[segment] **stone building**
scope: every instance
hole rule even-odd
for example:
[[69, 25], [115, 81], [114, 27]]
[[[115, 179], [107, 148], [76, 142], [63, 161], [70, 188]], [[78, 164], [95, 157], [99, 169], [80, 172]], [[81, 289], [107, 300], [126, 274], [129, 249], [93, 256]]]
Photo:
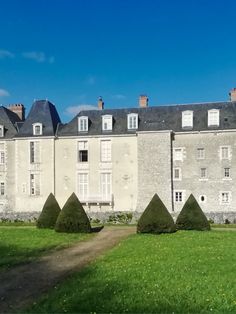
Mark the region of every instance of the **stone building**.
[[26, 119], [24, 119], [24, 105], [0, 107], [0, 208], [1, 216], [39, 212], [50, 192], [54, 194], [62, 207], [72, 192], [76, 193], [90, 215], [97, 215], [101, 213], [128, 212], [141, 213], [155, 192], [158, 194], [170, 212], [174, 215], [179, 212], [190, 193], [194, 195], [207, 215], [217, 221], [223, 221], [227, 218], [232, 222], [236, 216], [236, 88], [230, 92], [230, 101], [221, 102], [149, 107], [147, 96], [141, 95], [139, 101], [139, 108], [115, 109], [105, 109], [101, 97], [98, 102], [98, 110], [82, 111], [67, 124], [62, 123], [54, 105], [46, 100], [35, 101]]

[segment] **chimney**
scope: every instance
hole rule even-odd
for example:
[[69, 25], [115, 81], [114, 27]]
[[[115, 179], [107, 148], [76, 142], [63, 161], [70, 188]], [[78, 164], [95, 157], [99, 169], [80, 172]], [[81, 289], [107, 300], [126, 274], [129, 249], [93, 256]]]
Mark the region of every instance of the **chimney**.
[[236, 101], [236, 88], [232, 88], [234, 89], [231, 89], [230, 93], [229, 91], [230, 101]]
[[18, 116], [23, 122], [25, 119], [25, 108], [23, 104], [12, 104], [14, 105], [10, 105], [9, 104], [8, 109], [18, 115]]
[[103, 110], [104, 108], [104, 103], [101, 96], [100, 96], [98, 100], [98, 108], [99, 110]]
[[148, 107], [148, 99], [147, 95], [140, 95], [139, 100], [139, 106], [140, 108], [144, 108]]

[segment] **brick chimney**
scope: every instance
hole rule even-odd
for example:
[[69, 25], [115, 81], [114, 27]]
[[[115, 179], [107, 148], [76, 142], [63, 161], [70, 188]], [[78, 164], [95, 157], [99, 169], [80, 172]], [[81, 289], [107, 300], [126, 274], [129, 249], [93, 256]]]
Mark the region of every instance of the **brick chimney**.
[[9, 105], [8, 108], [11, 111], [17, 114], [19, 118], [23, 121], [25, 120], [25, 108], [23, 104], [11, 104], [13, 105]]
[[140, 95], [139, 100], [139, 106], [140, 108], [144, 108], [148, 107], [148, 99], [147, 95]]
[[100, 96], [98, 100], [98, 108], [99, 110], [103, 110], [104, 108], [104, 103], [101, 96]]
[[232, 88], [234, 89], [231, 89], [230, 93], [229, 91], [230, 101], [236, 101], [236, 88]]

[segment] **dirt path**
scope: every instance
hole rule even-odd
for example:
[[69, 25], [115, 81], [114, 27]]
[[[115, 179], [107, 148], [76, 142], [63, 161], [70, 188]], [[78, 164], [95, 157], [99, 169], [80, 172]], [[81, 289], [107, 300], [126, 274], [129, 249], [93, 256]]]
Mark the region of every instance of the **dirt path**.
[[27, 264], [15, 267], [5, 273], [0, 274], [0, 313], [11, 313], [33, 303], [35, 299], [73, 272], [79, 270], [100, 255], [120, 242], [120, 240], [135, 232], [135, 227], [106, 227], [94, 237], [90, 240], [80, 243], [73, 247], [54, 252], [47, 256], [45, 256], [34, 262]]

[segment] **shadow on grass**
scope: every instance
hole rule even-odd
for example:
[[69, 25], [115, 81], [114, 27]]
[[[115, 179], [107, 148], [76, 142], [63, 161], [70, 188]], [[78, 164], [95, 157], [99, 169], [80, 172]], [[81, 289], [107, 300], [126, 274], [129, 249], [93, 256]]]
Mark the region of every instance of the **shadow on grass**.
[[97, 226], [95, 227], [91, 227], [91, 232], [93, 233], [97, 233], [101, 231], [104, 227], [105, 226]]

